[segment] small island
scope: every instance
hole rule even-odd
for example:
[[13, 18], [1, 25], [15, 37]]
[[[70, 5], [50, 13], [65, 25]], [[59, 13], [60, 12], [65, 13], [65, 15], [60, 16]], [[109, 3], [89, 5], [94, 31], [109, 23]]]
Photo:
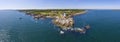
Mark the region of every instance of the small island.
[[54, 24], [58, 26], [59, 27], [61, 28], [59, 29], [66, 30], [72, 30], [85, 32], [85, 29], [76, 29], [72, 28], [74, 24], [74, 21], [72, 17], [73, 16], [81, 14], [86, 13], [86, 10], [78, 9], [44, 9], [38, 10], [40, 9], [36, 10], [38, 9], [32, 9], [30, 10], [20, 10], [18, 11], [23, 12], [27, 14], [27, 15], [31, 15], [32, 16], [36, 19], [43, 18], [53, 18], [53, 20], [52, 20]]

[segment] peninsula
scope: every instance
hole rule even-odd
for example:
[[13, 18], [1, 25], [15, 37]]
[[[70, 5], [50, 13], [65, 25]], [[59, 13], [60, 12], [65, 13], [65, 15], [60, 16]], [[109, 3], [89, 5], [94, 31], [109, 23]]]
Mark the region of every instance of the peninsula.
[[43, 18], [53, 18], [53, 23], [58, 26], [60, 27], [60, 29], [64, 30], [68, 30], [72, 28], [74, 24], [74, 20], [73, 20], [72, 16], [82, 14], [86, 12], [86, 10], [78, 9], [44, 9], [38, 10], [33, 9], [29, 10], [20, 10], [18, 11], [23, 12], [27, 14], [27, 15], [31, 15], [32, 16], [36, 19]]

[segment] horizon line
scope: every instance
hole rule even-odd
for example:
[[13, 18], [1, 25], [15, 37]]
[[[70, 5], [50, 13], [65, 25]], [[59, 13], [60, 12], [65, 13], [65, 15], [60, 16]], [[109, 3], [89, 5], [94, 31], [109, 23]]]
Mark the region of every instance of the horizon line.
[[32, 9], [36, 10], [40, 10], [53, 9], [89, 9], [87, 10], [92, 9], [98, 10], [96, 9], [103, 10], [107, 10], [105, 9], [110, 10], [120, 10], [120, 9], [114, 8], [109, 9], [111, 8], [17, 8], [15, 9], [0, 9], [1, 10], [32, 10]]

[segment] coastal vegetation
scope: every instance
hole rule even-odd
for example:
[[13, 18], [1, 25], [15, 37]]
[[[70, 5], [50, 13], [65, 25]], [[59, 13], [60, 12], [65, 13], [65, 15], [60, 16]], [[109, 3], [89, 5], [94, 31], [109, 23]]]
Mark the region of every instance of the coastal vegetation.
[[[36, 19], [43, 18], [54, 18], [53, 21], [54, 24], [58, 26], [62, 29], [65, 30], [69, 30], [70, 29], [77, 30], [72, 28], [74, 24], [74, 20], [73, 20], [72, 16], [85, 13], [87, 11], [80, 9], [45, 9], [37, 10], [33, 9], [35, 10], [32, 9], [30, 10], [20, 10], [18, 11], [23, 12], [27, 14], [27, 15], [31, 15], [32, 16]], [[76, 29], [79, 30], [81, 31], [81, 29]]]
[[40, 9], [42, 10], [36, 9], [33, 9], [29, 10], [18, 10], [24, 12], [30, 15], [34, 15], [36, 17], [47, 17], [56, 18], [54, 17], [59, 16], [60, 18], [61, 14], [66, 13], [66, 17], [70, 17], [74, 15], [84, 13], [85, 11], [86, 10], [78, 9]]

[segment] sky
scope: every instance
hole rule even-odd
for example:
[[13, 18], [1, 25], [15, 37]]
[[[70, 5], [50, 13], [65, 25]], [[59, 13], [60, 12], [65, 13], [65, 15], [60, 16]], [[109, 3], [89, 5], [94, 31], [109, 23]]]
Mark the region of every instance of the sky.
[[0, 0], [0, 9], [120, 9], [120, 0]]

